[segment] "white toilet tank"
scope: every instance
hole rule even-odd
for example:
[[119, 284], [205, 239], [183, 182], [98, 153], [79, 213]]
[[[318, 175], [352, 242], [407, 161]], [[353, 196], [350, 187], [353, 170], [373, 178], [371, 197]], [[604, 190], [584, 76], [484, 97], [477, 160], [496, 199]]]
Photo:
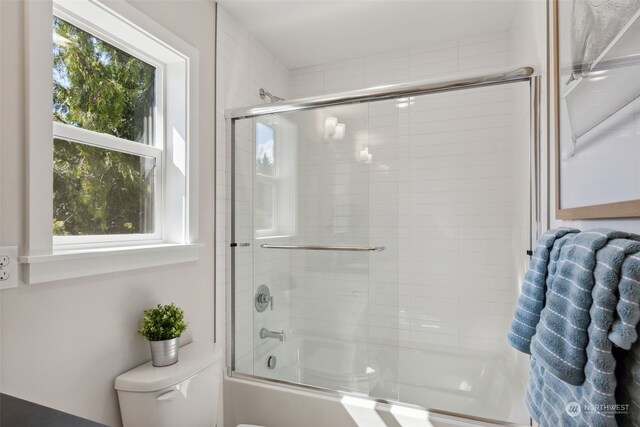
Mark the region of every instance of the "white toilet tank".
[[221, 362], [222, 356], [220, 352], [216, 352], [213, 344], [203, 343], [191, 343], [179, 349], [179, 361], [174, 365], [163, 367], [154, 367], [148, 362], [117, 377], [115, 381], [124, 427], [212, 427], [216, 426], [218, 404], [222, 373]]

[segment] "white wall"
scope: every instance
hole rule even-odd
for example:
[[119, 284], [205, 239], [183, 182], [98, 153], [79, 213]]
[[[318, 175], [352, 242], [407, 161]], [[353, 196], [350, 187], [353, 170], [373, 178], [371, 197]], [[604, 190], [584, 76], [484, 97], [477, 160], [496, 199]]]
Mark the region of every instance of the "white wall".
[[[217, 75], [218, 96], [217, 101], [217, 213], [218, 247], [216, 270], [218, 288], [217, 307], [217, 335], [220, 340], [225, 336], [225, 287], [229, 287], [230, 271], [229, 252], [230, 234], [230, 170], [231, 148], [227, 140], [224, 113], [226, 109], [263, 103], [259, 96], [259, 89], [263, 88], [275, 95], [288, 99], [289, 71], [262, 46], [257, 39], [239, 25], [221, 6], [218, 14], [217, 51], [218, 64]], [[252, 219], [252, 180], [255, 168], [255, 154], [253, 150], [253, 121], [249, 119], [238, 122], [236, 135], [238, 167], [236, 196], [238, 201], [236, 241], [252, 243], [250, 247], [237, 247], [236, 270], [236, 353], [237, 369], [242, 372], [254, 373], [254, 346], [267, 345], [259, 351], [267, 351], [275, 346], [278, 341], [270, 340], [263, 341], [256, 337], [261, 327], [266, 327], [271, 330], [289, 329], [289, 308], [288, 299], [289, 277], [281, 273], [288, 271], [288, 259], [285, 252], [277, 251], [256, 251], [254, 246], [260, 242], [254, 240]], [[253, 305], [253, 294], [260, 283], [268, 284], [274, 297], [274, 311], [256, 312]], [[259, 369], [263, 365], [255, 365]]]
[[358, 57], [345, 61], [322, 64], [291, 70], [291, 96], [295, 98], [369, 87], [384, 84], [407, 82], [453, 75], [459, 72], [482, 72], [488, 70], [504, 70], [509, 67], [510, 32], [501, 32], [478, 37], [434, 44], [426, 44], [420, 48], [404, 49], [366, 57]]
[[[132, 1], [133, 5], [180, 37], [198, 50], [200, 63], [199, 196], [199, 241], [205, 244], [198, 262], [35, 285], [25, 285], [1, 292], [2, 358], [0, 385], [2, 392], [49, 406], [110, 425], [121, 425], [119, 409], [113, 383], [116, 376], [150, 359], [148, 344], [135, 333], [143, 310], [158, 303], [174, 302], [184, 309], [189, 326], [184, 340], [212, 341], [214, 333], [214, 172], [212, 165], [214, 161], [214, 68], [215, 6], [212, 1], [164, 1], [160, 3], [138, 0]], [[5, 0], [0, 3], [2, 21], [0, 27], [2, 43], [1, 97], [2, 110], [0, 174], [0, 244], [24, 246], [25, 242], [25, 188], [24, 71], [24, 0]]]

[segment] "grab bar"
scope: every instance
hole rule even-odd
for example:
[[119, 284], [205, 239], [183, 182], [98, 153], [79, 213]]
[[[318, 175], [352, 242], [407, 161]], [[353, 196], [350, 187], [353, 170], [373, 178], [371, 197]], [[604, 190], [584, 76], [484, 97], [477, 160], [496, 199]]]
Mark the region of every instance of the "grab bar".
[[311, 245], [281, 245], [267, 244], [263, 244], [259, 247], [267, 249], [278, 249], [301, 250], [309, 250], [332, 251], [346, 251], [369, 252], [377, 252], [382, 251], [386, 248], [383, 246], [377, 246], [373, 247], [365, 246], [333, 246]]

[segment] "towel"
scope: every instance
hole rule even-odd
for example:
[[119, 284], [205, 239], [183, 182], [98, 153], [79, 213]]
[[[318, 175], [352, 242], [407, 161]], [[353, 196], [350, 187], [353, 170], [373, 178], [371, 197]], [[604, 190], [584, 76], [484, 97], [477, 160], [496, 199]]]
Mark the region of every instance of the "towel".
[[[631, 280], [640, 280], [640, 258], [635, 260], [636, 254], [640, 249], [640, 241], [626, 239], [614, 239], [596, 253], [596, 263], [593, 274], [595, 284], [592, 290], [592, 304], [589, 310], [590, 324], [587, 329], [588, 341], [586, 348], [587, 360], [584, 370], [585, 380], [582, 385], [572, 385], [559, 378], [534, 356], [532, 357], [529, 383], [525, 401], [532, 416], [542, 427], [568, 426], [613, 427], [617, 425], [616, 417], [628, 417], [628, 414], [619, 414], [620, 407], [615, 395], [617, 386], [616, 365], [612, 343], [608, 338], [615, 318], [615, 310], [619, 302], [617, 294], [619, 287], [622, 283], [621, 277], [626, 276]], [[628, 384], [638, 386], [632, 382]]]
[[[594, 285], [594, 271], [596, 267], [596, 255], [611, 239], [627, 239], [640, 241], [640, 237], [629, 233], [606, 229], [597, 229], [591, 231], [579, 233], [571, 237], [562, 248], [555, 277], [547, 295], [545, 307], [541, 314], [531, 346], [531, 354], [536, 357], [537, 362], [559, 379], [573, 385], [581, 385], [585, 380], [585, 367], [587, 362], [588, 328], [591, 322], [592, 293]], [[617, 263], [619, 269], [625, 257], [614, 247], [603, 254], [603, 262], [608, 264]]]
[[624, 264], [619, 289], [619, 300], [616, 309], [616, 317], [609, 338], [616, 345], [624, 349], [630, 349], [632, 344], [637, 340], [638, 336], [635, 325], [640, 321], [640, 281], [633, 279], [639, 275], [637, 269], [640, 268], [640, 254], [634, 254]]
[[508, 334], [508, 340], [511, 346], [524, 353], [530, 354], [530, 344], [540, 318], [540, 314], [544, 306], [546, 288], [553, 280], [553, 275], [555, 274], [557, 261], [562, 247], [569, 237], [580, 230], [563, 227], [545, 232], [539, 239], [529, 265], [518, 301], [511, 328]]
[[617, 422], [620, 427], [640, 427], [640, 341], [637, 341], [628, 352], [618, 352], [618, 357], [619, 363], [616, 370], [616, 375], [619, 380], [619, 384], [616, 393], [616, 401], [626, 413], [622, 413], [617, 416]]
[[619, 364], [616, 371], [616, 377], [620, 380], [616, 393], [616, 399], [624, 412], [617, 416], [618, 424], [622, 427], [640, 426], [640, 341], [637, 341], [637, 327], [633, 327], [638, 322], [640, 297], [640, 253], [628, 257], [623, 266], [619, 288], [619, 301], [616, 309], [615, 320], [608, 338], [621, 348], [617, 352]]

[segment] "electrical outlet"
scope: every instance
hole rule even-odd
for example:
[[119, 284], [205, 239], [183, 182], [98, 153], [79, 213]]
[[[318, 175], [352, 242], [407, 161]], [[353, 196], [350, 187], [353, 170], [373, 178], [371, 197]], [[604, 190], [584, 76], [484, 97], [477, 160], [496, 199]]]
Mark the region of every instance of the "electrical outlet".
[[4, 289], [13, 288], [18, 286], [18, 273], [19, 269], [18, 254], [18, 248], [15, 246], [5, 246], [0, 248], [0, 289]]

